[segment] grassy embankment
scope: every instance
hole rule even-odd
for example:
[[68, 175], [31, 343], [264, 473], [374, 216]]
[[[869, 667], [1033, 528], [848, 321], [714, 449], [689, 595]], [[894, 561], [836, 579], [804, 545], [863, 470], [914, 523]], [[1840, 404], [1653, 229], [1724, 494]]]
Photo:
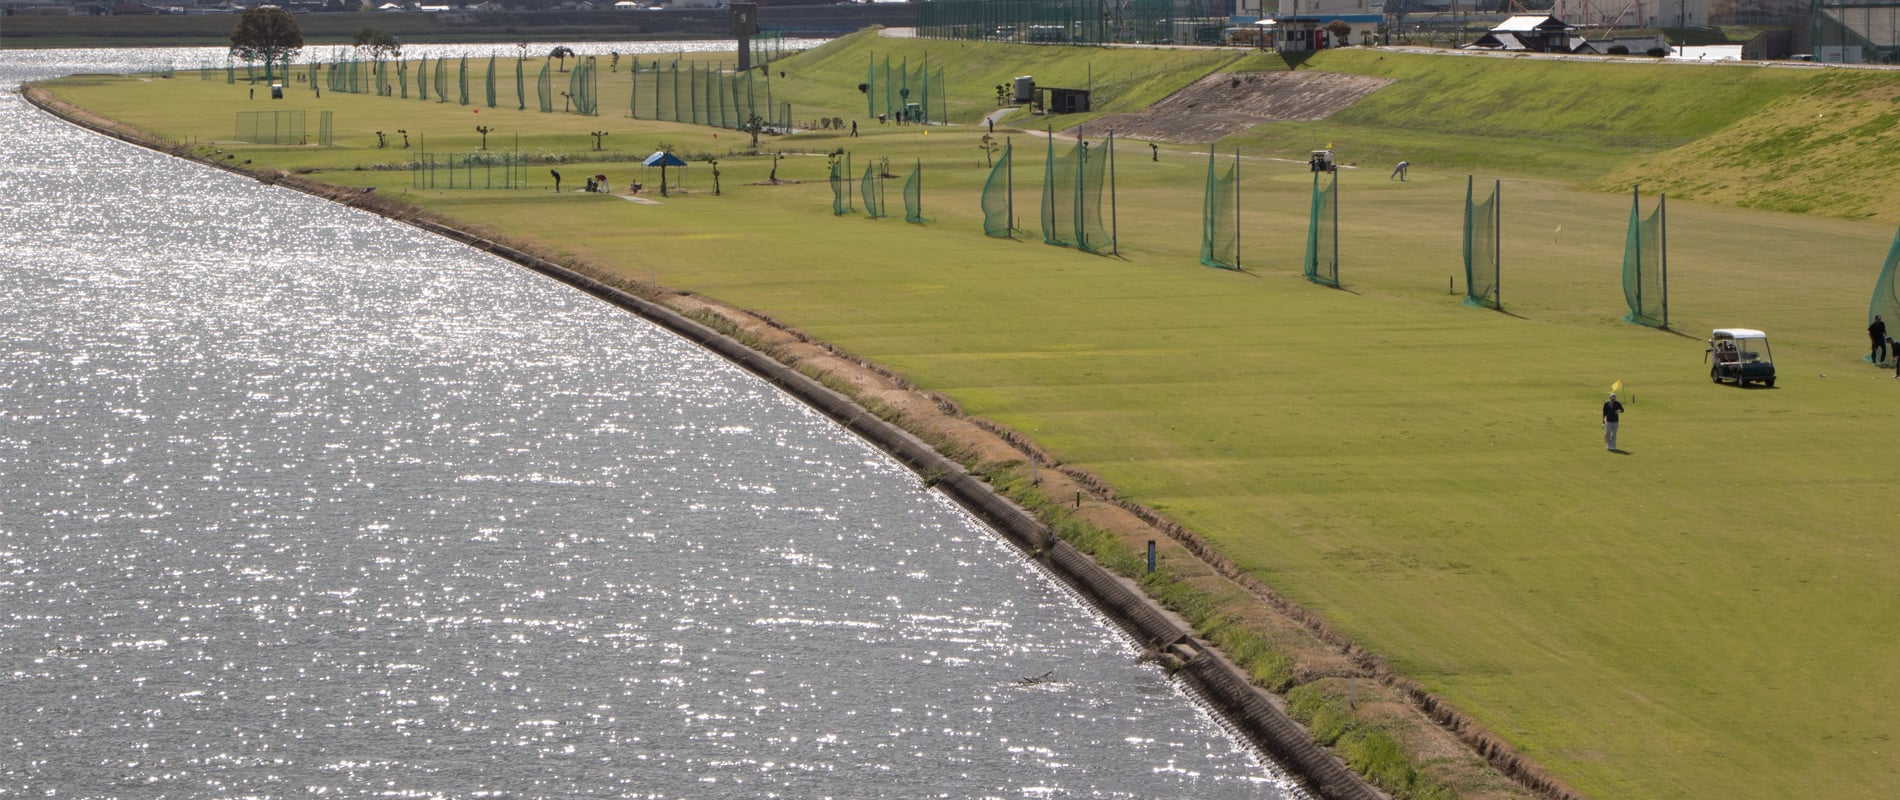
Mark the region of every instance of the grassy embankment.
[[[1117, 165], [1122, 259], [981, 237], [974, 194], [986, 175], [978, 125], [930, 130], [861, 123], [862, 138], [821, 132], [764, 143], [819, 152], [848, 146], [858, 167], [884, 156], [900, 178], [923, 162], [927, 226], [832, 216], [823, 156], [790, 157], [778, 166], [786, 185], [761, 185], [771, 160], [721, 156], [722, 196], [702, 163], [688, 170], [688, 192], [654, 205], [548, 191], [411, 192], [406, 172], [353, 169], [404, 157], [375, 147], [374, 129], [427, 133], [431, 151], [474, 150], [474, 116], [458, 106], [351, 95], [247, 102], [243, 87], [200, 81], [78, 81], [59, 88], [64, 97], [182, 141], [226, 139], [235, 109], [335, 109], [338, 148], [236, 147], [240, 158], [388, 193], [508, 236], [539, 241], [611, 269], [754, 308], [955, 398], [971, 413], [1005, 423], [1215, 542], [1229, 557], [1467, 712], [1579, 790], [1597, 797], [1887, 796], [1900, 791], [1900, 772], [1884, 751], [1895, 735], [1900, 626], [1888, 578], [1900, 556], [1880, 495], [1900, 456], [1881, 434], [1900, 423], [1899, 382], [1859, 361], [1866, 298], [1897, 221], [1892, 162], [1874, 162], [1894, 134], [1871, 128], [1900, 76], [1648, 63], [1566, 64], [1340, 51], [1314, 58], [1307, 67], [1388, 75], [1399, 82], [1323, 123], [1267, 126], [1221, 144], [1253, 156], [1294, 155], [1327, 140], [1368, 169], [1342, 171], [1342, 292], [1307, 285], [1296, 272], [1310, 177], [1299, 164], [1248, 160], [1244, 275], [1196, 264], [1205, 155], [1123, 147]], [[1111, 111], [1136, 107], [1224, 63], [1216, 54], [1068, 50], [855, 38], [784, 63], [775, 96], [796, 103], [794, 116], [859, 115], [866, 53], [929, 56], [951, 78], [954, 117], [973, 123], [998, 83], [1021, 73], [1058, 86], [1081, 82], [1090, 66]], [[1670, 204], [1671, 321], [1691, 334], [1727, 324], [1762, 327], [1774, 334], [1780, 388], [1744, 391], [1708, 384], [1699, 340], [1626, 325], [1618, 274], [1630, 196], [1606, 191], [1634, 178], [1726, 204]], [[607, 172], [619, 184], [640, 173], [621, 161], [588, 162], [589, 129], [613, 130], [606, 146], [634, 156], [667, 142], [685, 153], [742, 150], [741, 134], [619, 118], [609, 103], [598, 119], [484, 108], [492, 144], [520, 134], [524, 150], [579, 158], [565, 173]], [[1504, 315], [1462, 307], [1445, 290], [1458, 272], [1463, 176], [1505, 177]], [[1760, 143], [1841, 139], [1836, 158], [1870, 173], [1824, 205], [1805, 193], [1807, 154]], [[1616, 378], [1632, 396], [1619, 457], [1602, 452], [1595, 408]], [[1033, 229], [1043, 150], [1014, 130], [1019, 215]], [[1744, 205], [1865, 214], [1878, 222], [1763, 212]], [[1390, 161], [1412, 160], [1412, 182], [1387, 181]]]

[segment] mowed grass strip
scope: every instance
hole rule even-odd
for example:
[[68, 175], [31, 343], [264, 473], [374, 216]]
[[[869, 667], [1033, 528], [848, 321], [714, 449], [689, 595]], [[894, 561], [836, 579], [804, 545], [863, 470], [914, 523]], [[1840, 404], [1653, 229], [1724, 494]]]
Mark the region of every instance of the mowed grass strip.
[[[1118, 259], [981, 235], [975, 194], [988, 174], [974, 119], [989, 95], [961, 101], [961, 127], [867, 125], [856, 88], [869, 52], [929, 56], [969, 92], [1045, 67], [1020, 63], [1067, 50], [860, 38], [774, 65], [775, 89], [818, 112], [860, 119], [861, 138], [825, 133], [766, 139], [764, 148], [808, 151], [778, 162], [780, 185], [763, 185], [772, 159], [721, 156], [721, 195], [713, 197], [707, 164], [691, 166], [685, 193], [652, 205], [570, 191], [410, 192], [408, 173], [353, 168], [404, 160], [399, 150], [376, 150], [372, 130], [405, 127], [441, 152], [473, 151], [475, 115], [462, 106], [329, 94], [266, 106], [237, 87], [186, 79], [75, 84], [59, 91], [76, 102], [187, 142], [225, 139], [233, 110], [302, 107], [336, 110], [339, 148], [239, 148], [240, 157], [394, 194], [502, 234], [539, 241], [625, 273], [759, 310], [954, 397], [973, 413], [1004, 422], [1216, 542], [1230, 557], [1446, 697], [1579, 789], [1595, 797], [1876, 797], [1900, 793], [1900, 772], [1885, 750], [1897, 733], [1900, 615], [1889, 582], [1900, 553], [1884, 491], [1900, 460], [1886, 433], [1900, 424], [1900, 380], [1862, 363], [1866, 299], [1893, 234], [1892, 225], [1670, 200], [1670, 319], [1688, 337], [1624, 324], [1619, 272], [1630, 195], [1576, 190], [1550, 176], [1582, 181], [1677, 148], [1721, 148], [1724, 133], [1768, 134], [1743, 108], [1801, 107], [1822, 73], [1751, 69], [1766, 85], [1692, 66], [1551, 65], [1529, 82], [1519, 61], [1442, 58], [1472, 101], [1419, 106], [1374, 113], [1384, 93], [1435, 77], [1429, 64], [1408, 66], [1364, 107], [1258, 147], [1243, 135], [1244, 174], [1242, 274], [1197, 265], [1205, 153], [1123, 146], [1117, 152]], [[1481, 164], [1504, 180], [1504, 315], [1458, 305], [1464, 172], [1415, 156], [1411, 182], [1388, 181], [1389, 159], [1341, 172], [1341, 292], [1298, 278], [1311, 175], [1281, 157], [1334, 134], [1347, 157], [1383, 146], [1400, 155], [1429, 129], [1450, 165]], [[642, 171], [606, 156], [648, 152], [658, 143], [716, 155], [743, 148], [741, 133], [625, 119], [482, 109], [492, 148], [519, 133], [524, 152], [564, 154], [568, 176], [606, 171], [618, 186]], [[857, 170], [882, 157], [900, 179], [922, 162], [928, 225], [833, 216], [824, 154], [847, 146]], [[1711, 386], [1699, 338], [1717, 325], [1767, 329], [1783, 379], [1771, 390]], [[1020, 130], [997, 129], [1016, 144], [1017, 215], [1035, 231], [1045, 144]], [[1585, 86], [1624, 105], [1539, 132], [1528, 109], [1565, 105], [1542, 91]], [[1113, 74], [1143, 56], [1082, 49], [1071, 54], [1103, 84], [1186, 83], [1218, 65], [1176, 63], [1177, 81]], [[1624, 456], [1603, 452], [1596, 408], [1613, 380], [1625, 381]], [[1454, 116], [1481, 101], [1522, 118], [1483, 125]], [[594, 129], [611, 129], [602, 156], [589, 155]], [[1542, 152], [1540, 159], [1487, 161], [1485, 154]]]

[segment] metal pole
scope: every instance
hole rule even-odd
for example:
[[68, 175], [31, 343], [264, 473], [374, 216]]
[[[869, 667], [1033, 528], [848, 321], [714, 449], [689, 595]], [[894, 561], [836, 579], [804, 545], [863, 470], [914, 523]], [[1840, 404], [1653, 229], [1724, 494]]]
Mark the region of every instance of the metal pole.
[[1642, 231], [1640, 223], [1640, 202], [1639, 185], [1632, 185], [1632, 210], [1630, 223], [1635, 239], [1637, 263], [1639, 268], [1638, 280], [1634, 281], [1637, 301], [1637, 308], [1632, 311], [1639, 315], [1643, 306], [1642, 287], [1642, 282], [1640, 278], [1640, 271], [1642, 247]]
[[[1469, 299], [1471, 290], [1470, 279], [1470, 273], [1473, 261], [1472, 242], [1473, 236], [1471, 226], [1473, 221], [1472, 214], [1472, 206], [1475, 199], [1475, 175], [1468, 175], [1465, 217], [1465, 228], [1463, 240], [1463, 252], [1464, 262], [1467, 272], [1467, 295]], [[1448, 294], [1452, 294], [1452, 289], [1448, 285]]]
[[1669, 330], [1667, 282], [1666, 192], [1659, 197], [1659, 206], [1658, 210], [1660, 239], [1659, 244], [1662, 295], [1663, 330]]
[[1118, 227], [1118, 219], [1115, 188], [1115, 180], [1113, 136], [1112, 128], [1107, 135], [1109, 186], [1111, 206], [1111, 236], [1112, 246], [1111, 250], [1114, 255], [1119, 255]]
[[1501, 179], [1497, 179], [1494, 185], [1494, 218], [1493, 227], [1494, 249], [1494, 288], [1497, 306], [1501, 310], [1502, 306], [1501, 295]]
[[1236, 147], [1234, 167], [1235, 219], [1236, 223], [1235, 240], [1235, 268], [1239, 270], [1242, 266], [1240, 253], [1241, 235], [1240, 220], [1241, 216], [1240, 203], [1241, 199], [1240, 184], [1240, 174], [1239, 170], [1241, 164], [1239, 148]]
[[1339, 288], [1341, 284], [1338, 273], [1339, 260], [1338, 255], [1338, 215], [1339, 211], [1337, 169], [1334, 170], [1331, 191], [1332, 198], [1333, 224], [1332, 242], [1333, 246], [1333, 274], [1334, 288]]
[[1015, 218], [1013, 212], [1013, 142], [1010, 137], [1006, 137], [1006, 233], [1014, 234], [1015, 229]]

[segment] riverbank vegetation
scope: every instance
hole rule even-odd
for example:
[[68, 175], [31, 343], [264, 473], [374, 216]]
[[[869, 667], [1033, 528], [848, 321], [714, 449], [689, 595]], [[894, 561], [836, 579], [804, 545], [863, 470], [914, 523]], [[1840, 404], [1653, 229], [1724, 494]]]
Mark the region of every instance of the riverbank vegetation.
[[[781, 137], [626, 117], [624, 72], [607, 73], [599, 117], [323, 92], [295, 83], [278, 103], [196, 72], [50, 83], [61, 98], [266, 177], [291, 174], [365, 192], [628, 279], [744, 307], [875, 364], [1033, 441], [1054, 466], [1097, 477], [1122, 500], [1181, 524], [1220, 555], [1585, 795], [1600, 797], [1886, 796], [1900, 790], [1900, 770], [1881, 751], [1895, 735], [1900, 627], [1887, 585], [1900, 552], [1879, 496], [1900, 457], [1881, 434], [1900, 423], [1899, 380], [1862, 362], [1867, 297], [1900, 218], [1887, 112], [1900, 80], [1890, 73], [1605, 61], [1555, 63], [1364, 50], [1321, 53], [1299, 67], [1389, 77], [1394, 83], [1320, 123], [1267, 123], [1214, 148], [1243, 154], [1242, 273], [1198, 265], [1206, 148], [1116, 145], [1116, 257], [983, 236], [977, 195], [989, 175], [984, 135], [1014, 147], [1017, 218], [1037, 231], [1047, 125], [1059, 126], [1057, 149], [1105, 140], [1086, 115], [1050, 119], [1017, 112], [988, 131], [996, 86], [1024, 74], [1045, 85], [1095, 87], [1101, 113], [1134, 111], [1212, 71], [1270, 66], [1246, 54], [906, 41], [863, 34], [769, 65], [774, 99], [792, 103], [794, 120], [855, 119], [859, 134], [824, 128]], [[1258, 597], [1222, 586], [1175, 546], [1153, 590], [1233, 651], [1313, 725], [1403, 796], [1508, 796], [1517, 791], [1412, 733], [1395, 693], [1369, 684], [1366, 661], [1300, 649], [1301, 628], [1264, 621]], [[1625, 324], [1619, 272], [1635, 182], [1646, 212], [1667, 187], [1671, 333]], [[1503, 184], [1503, 314], [1459, 305], [1462, 202], [1467, 174]], [[917, 66], [927, 57], [949, 86], [951, 126], [879, 125], [856, 87], [885, 56]], [[1312, 179], [1304, 152], [1329, 143], [1339, 152], [1341, 292], [1299, 277]], [[490, 149], [532, 157], [528, 190], [416, 189], [416, 152], [480, 154], [480, 125]], [[1767, 329], [1783, 379], [1771, 390], [1711, 386], [1700, 337], [1719, 325]], [[921, 170], [924, 224], [834, 215], [829, 160], [849, 154], [852, 184], [873, 164], [898, 207], [902, 180]], [[234, 115], [259, 110], [333, 111], [334, 146], [234, 143]], [[1072, 512], [1020, 462], [973, 465], [1059, 523]], [[1596, 410], [1613, 380], [1625, 385], [1624, 455], [1603, 452]], [[1106, 506], [1070, 536], [1100, 538], [1104, 561], [1141, 575]], [[696, 158], [661, 198], [657, 173], [631, 161], [661, 148]], [[608, 174], [615, 196], [573, 192], [583, 175]], [[1399, 158], [1412, 162], [1409, 182], [1387, 178]]]

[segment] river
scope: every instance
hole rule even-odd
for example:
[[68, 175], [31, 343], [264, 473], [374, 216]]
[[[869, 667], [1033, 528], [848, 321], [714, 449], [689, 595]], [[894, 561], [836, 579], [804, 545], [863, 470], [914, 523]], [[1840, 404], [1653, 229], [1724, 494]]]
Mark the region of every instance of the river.
[[1300, 798], [1282, 773], [1240, 744], [1112, 628], [960, 510], [879, 452], [747, 374], [625, 313], [519, 268], [412, 228], [77, 130], [33, 110], [11, 91], [22, 79], [209, 62], [215, 50], [0, 51], [0, 261], [0, 776], [0, 796], [122, 797], [631, 798], [913, 797]]

